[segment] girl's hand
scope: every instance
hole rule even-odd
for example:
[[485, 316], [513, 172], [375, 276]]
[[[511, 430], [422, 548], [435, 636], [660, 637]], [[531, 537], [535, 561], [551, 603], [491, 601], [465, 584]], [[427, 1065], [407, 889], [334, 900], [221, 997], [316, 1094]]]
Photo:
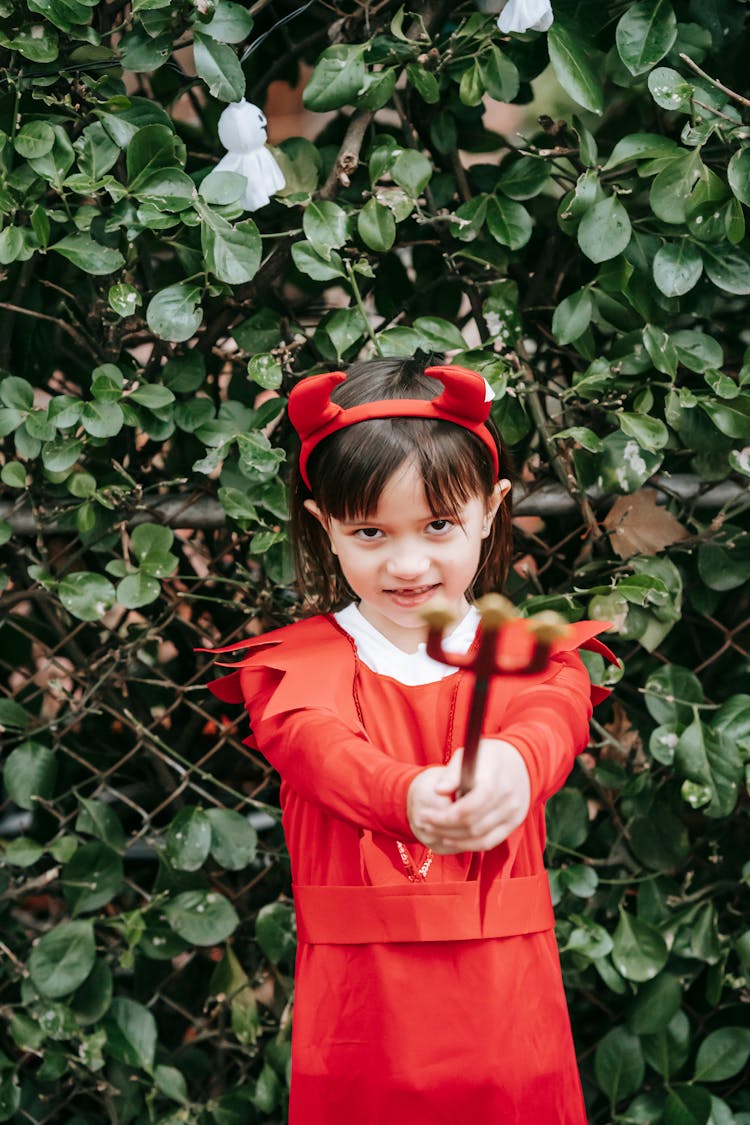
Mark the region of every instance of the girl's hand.
[[517, 749], [509, 743], [494, 739], [482, 739], [478, 751], [474, 788], [467, 794], [454, 802], [453, 797], [460, 783], [461, 750], [457, 751], [446, 766], [426, 769], [414, 779], [407, 794], [407, 815], [415, 838], [438, 854], [454, 854], [459, 852], [488, 850], [503, 842], [526, 818], [530, 802], [530, 786], [528, 773], [523, 759]]

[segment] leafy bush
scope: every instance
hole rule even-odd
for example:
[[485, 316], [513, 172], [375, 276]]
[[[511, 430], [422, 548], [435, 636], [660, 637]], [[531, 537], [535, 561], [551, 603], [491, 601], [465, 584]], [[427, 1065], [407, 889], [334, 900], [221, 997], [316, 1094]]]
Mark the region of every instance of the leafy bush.
[[[750, 947], [745, 781], [750, 748], [747, 480], [750, 470], [749, 243], [750, 129], [744, 83], [748, 6], [731, 0], [641, 0], [610, 5], [558, 0], [550, 33], [506, 36], [470, 2], [398, 6], [256, 4], [7, 0], [0, 5], [0, 247], [3, 612], [0, 655], [9, 680], [0, 715], [5, 732], [0, 1121], [282, 1121], [288, 1078], [293, 919], [272, 778], [241, 742], [235, 716], [207, 708], [191, 647], [297, 617], [286, 539], [284, 393], [297, 377], [365, 355], [444, 350], [483, 371], [497, 393], [494, 415], [521, 467], [527, 502], [510, 592], [524, 605], [610, 619], [626, 672], [568, 786], [550, 802], [550, 856], [563, 962], [591, 1120], [699, 1125], [749, 1121], [747, 1008]], [[304, 104], [323, 117], [316, 141], [287, 137], [275, 149], [287, 187], [252, 218], [241, 209], [242, 178], [211, 171], [220, 152], [215, 129], [223, 104], [243, 96], [264, 105], [274, 79], [300, 84], [310, 66]], [[489, 129], [482, 115], [490, 102], [513, 103], [505, 135]], [[597, 658], [592, 675], [617, 679]]]

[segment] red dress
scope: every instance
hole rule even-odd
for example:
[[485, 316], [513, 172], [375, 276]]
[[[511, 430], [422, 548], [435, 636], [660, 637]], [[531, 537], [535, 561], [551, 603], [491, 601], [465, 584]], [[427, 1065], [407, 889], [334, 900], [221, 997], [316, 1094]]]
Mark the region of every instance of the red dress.
[[531, 781], [532, 805], [525, 822], [500, 846], [488, 852], [434, 857], [424, 882], [410, 882], [396, 841], [402, 841], [417, 869], [427, 854], [411, 833], [405, 812], [408, 785], [423, 767], [442, 763], [463, 741], [472, 675], [460, 672], [434, 683], [411, 687], [370, 670], [358, 660], [353, 642], [330, 617], [316, 617], [232, 648], [251, 648], [234, 672], [210, 686], [222, 700], [246, 703], [254, 733], [251, 741], [280, 773], [283, 821], [291, 860], [299, 938], [296, 976], [289, 1125], [585, 1125], [586, 1119], [561, 978], [547, 878], [544, 868], [544, 801], [561, 786], [587, 740], [592, 697], [599, 701], [575, 648], [583, 645], [611, 655], [593, 636], [605, 627], [601, 623], [579, 622], [571, 638], [557, 644], [548, 671], [532, 677], [504, 676], [492, 680], [484, 733], [511, 742], [523, 756]]

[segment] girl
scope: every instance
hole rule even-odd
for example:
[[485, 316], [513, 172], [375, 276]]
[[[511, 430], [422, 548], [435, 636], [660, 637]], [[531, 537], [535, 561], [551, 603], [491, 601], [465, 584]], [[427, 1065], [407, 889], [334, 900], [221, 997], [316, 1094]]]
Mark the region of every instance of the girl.
[[454, 366], [425, 367], [417, 360], [381, 360], [302, 380], [291, 393], [288, 414], [302, 441], [292, 492], [292, 527], [302, 587], [321, 614], [233, 647], [249, 650], [235, 671], [211, 686], [217, 696], [247, 706], [255, 745], [282, 776], [281, 804], [292, 869], [298, 936], [289, 1125], [582, 1125], [586, 1121], [561, 979], [543, 851], [545, 799], [562, 785], [577, 753], [587, 745], [592, 690], [576, 647], [608, 650], [592, 637], [606, 627], [598, 622], [579, 623], [555, 648], [547, 671], [531, 676], [506, 675], [493, 678], [473, 790], [455, 801], [472, 676], [427, 658], [421, 608], [438, 594], [452, 606], [457, 622], [444, 647], [466, 653], [475, 642], [479, 616], [470, 595], [501, 587], [511, 552], [511, 514], [505, 453], [489, 416], [488, 386], [479, 374]]

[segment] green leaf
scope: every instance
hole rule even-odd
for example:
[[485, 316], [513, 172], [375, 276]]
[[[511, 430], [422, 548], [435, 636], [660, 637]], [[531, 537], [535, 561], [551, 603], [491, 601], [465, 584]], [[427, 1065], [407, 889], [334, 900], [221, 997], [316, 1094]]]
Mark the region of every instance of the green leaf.
[[77, 832], [94, 836], [118, 851], [124, 848], [126, 839], [123, 827], [118, 817], [112, 808], [103, 801], [79, 797], [79, 812], [76, 820], [75, 827]]
[[314, 335], [315, 344], [323, 356], [333, 362], [342, 362], [366, 334], [367, 328], [362, 316], [356, 307], [335, 310], [321, 321]]
[[180, 393], [189, 393], [197, 390], [204, 383], [206, 376], [205, 359], [200, 352], [192, 350], [180, 356], [175, 356], [166, 363], [160, 372], [163, 384], [173, 392]]
[[0, 853], [3, 863], [23, 868], [34, 865], [44, 853], [44, 849], [33, 839], [24, 836], [20, 836], [0, 845]]
[[660, 450], [669, 442], [669, 432], [663, 421], [645, 414], [618, 412], [617, 419], [623, 432], [636, 440], [641, 448], [654, 452]]
[[257, 835], [247, 818], [232, 810], [210, 809], [205, 813], [210, 824], [211, 836], [210, 850], [213, 857], [219, 865], [228, 870], [241, 870], [256, 859]]
[[231, 903], [223, 896], [213, 891], [196, 890], [181, 893], [166, 905], [164, 912], [171, 927], [179, 936], [192, 944], [203, 946], [214, 945], [225, 940], [231, 935], [239, 924], [239, 919]]
[[112, 1056], [127, 1066], [152, 1072], [155, 1058], [158, 1034], [156, 1022], [148, 1008], [130, 998], [117, 996], [113, 999], [105, 1021], [108, 1051]]
[[621, 909], [619, 922], [613, 938], [612, 959], [619, 973], [628, 980], [645, 981], [653, 979], [661, 970], [667, 961], [668, 951], [666, 944], [659, 931], [649, 924]]
[[9, 754], [3, 769], [3, 779], [9, 797], [20, 809], [33, 810], [37, 799], [48, 800], [53, 794], [57, 771], [57, 762], [53, 752], [41, 744], [34, 741], [26, 741], [17, 747]]
[[237, 55], [228, 45], [196, 31], [194, 35], [193, 49], [196, 71], [198, 75], [206, 84], [211, 95], [221, 101], [232, 103], [240, 101], [245, 96], [245, 77]]
[[670, 162], [657, 174], [650, 189], [649, 200], [654, 214], [665, 222], [672, 224], [684, 224], [687, 219], [687, 204], [691, 193], [700, 176], [706, 172], [700, 160], [699, 151], [693, 153], [684, 153]]
[[289, 903], [275, 902], [262, 906], [256, 920], [255, 936], [258, 944], [263, 952], [274, 965], [284, 961], [289, 962], [293, 959], [296, 947], [296, 932], [294, 911]]
[[706, 246], [704, 250], [704, 264], [706, 273], [712, 282], [720, 289], [731, 294], [746, 295], [750, 293], [750, 256], [747, 252], [735, 247], [723, 249], [721, 253], [716, 252], [712, 247]]
[[637, 817], [631, 822], [629, 830], [629, 841], [631, 850], [640, 861], [653, 870], [671, 871], [682, 863], [689, 853], [689, 841], [686, 828], [680, 820], [666, 808], [659, 808], [657, 816], [654, 811], [649, 816]]
[[124, 416], [121, 407], [115, 402], [95, 401], [83, 404], [81, 419], [82, 424], [86, 432], [97, 438], [112, 437], [119, 433], [124, 423]]
[[259, 269], [262, 253], [262, 244], [258, 229], [252, 218], [233, 226], [206, 207], [202, 207], [201, 240], [207, 269], [222, 281], [232, 285], [238, 285], [251, 281]]
[[579, 226], [577, 234], [578, 243], [585, 256], [597, 263], [612, 259], [622, 252], [630, 241], [632, 230], [628, 213], [616, 196], [610, 196], [591, 207], [584, 215]]
[[615, 37], [618, 54], [630, 73], [636, 76], [645, 72], [668, 53], [677, 38], [677, 21], [671, 5], [667, 0], [642, 0], [628, 8], [618, 22]]
[[552, 326], [552, 331], [555, 338], [560, 345], [566, 345], [571, 343], [582, 335], [588, 327], [593, 314], [593, 304], [589, 288], [583, 288], [568, 296], [557, 306], [553, 315]]
[[28, 963], [30, 978], [35, 987], [42, 995], [51, 999], [57, 999], [72, 993], [86, 980], [94, 965], [96, 956], [93, 926], [90, 921], [78, 920], [59, 924], [42, 936], [32, 950]]
[[683, 777], [707, 789], [710, 799], [704, 811], [708, 817], [725, 817], [734, 810], [739, 794], [739, 784], [742, 773], [742, 763], [736, 746], [696, 718], [681, 734], [675, 750], [675, 765]]
[[19, 703], [12, 699], [4, 698], [0, 698], [0, 727], [9, 728], [24, 729], [28, 724], [31, 718], [30, 713]]
[[173, 39], [171, 34], [162, 34], [152, 38], [139, 26], [122, 37], [119, 46], [120, 62], [125, 69], [137, 73], [148, 73], [159, 69], [167, 60], [172, 52], [173, 46]]
[[653, 719], [660, 725], [677, 724], [683, 726], [688, 724], [693, 717], [693, 704], [703, 703], [703, 692], [700, 682], [692, 672], [675, 664], [669, 664], [655, 672], [647, 679], [644, 690], [646, 706]]
[[697, 246], [686, 237], [662, 246], [654, 257], [653, 268], [653, 276], [658, 289], [668, 297], [679, 297], [690, 291], [697, 283], [703, 271], [703, 258]]
[[661, 67], [650, 72], [648, 80], [648, 87], [655, 102], [662, 108], [669, 111], [689, 110], [691, 100], [693, 93], [693, 86], [688, 82], [676, 71], [667, 67]]
[[396, 183], [414, 199], [418, 198], [425, 189], [431, 178], [433, 171], [432, 162], [420, 152], [413, 149], [403, 149], [397, 155], [390, 169], [392, 178]]
[[19, 155], [25, 158], [32, 158], [44, 156], [52, 150], [55, 140], [55, 134], [51, 126], [43, 121], [29, 121], [20, 128], [14, 140], [14, 148]]
[[705, 399], [700, 400], [700, 407], [710, 418], [715, 427], [724, 434], [731, 438], [744, 439], [750, 437], [750, 396], [744, 395], [739, 395], [730, 402], [720, 402], [715, 400]]
[[371, 198], [358, 214], [357, 225], [359, 234], [362, 240], [369, 249], [382, 253], [387, 252], [393, 245], [396, 235], [396, 223], [390, 210]]
[[523, 156], [511, 162], [503, 161], [501, 168], [501, 173], [497, 186], [503, 194], [516, 201], [532, 198], [538, 195], [550, 181], [550, 166], [546, 161], [535, 157]]
[[63, 892], [69, 908], [73, 915], [96, 910], [110, 902], [121, 890], [124, 880], [123, 864], [119, 855], [106, 844], [92, 842], [79, 847], [68, 863], [63, 866], [61, 878]]
[[652, 980], [644, 983], [639, 989], [628, 1014], [628, 1025], [637, 1034], [653, 1034], [666, 1027], [680, 1007], [682, 999], [682, 988], [679, 978], [663, 971]]
[[139, 177], [138, 187], [132, 193], [143, 202], [152, 203], [161, 210], [172, 211], [181, 211], [186, 209], [192, 202], [196, 193], [195, 185], [190, 177], [179, 168], [156, 169], [151, 175]]
[[123, 266], [125, 260], [118, 250], [98, 243], [88, 233], [80, 232], [65, 237], [49, 248], [60, 254], [80, 269], [94, 276], [101, 276], [115, 272]]
[[352, 45], [338, 44], [323, 51], [319, 58], [304, 90], [303, 99], [305, 108], [317, 112], [325, 112], [356, 103], [357, 95], [365, 82], [364, 45]]
[[487, 227], [491, 235], [497, 242], [514, 250], [522, 248], [528, 241], [531, 236], [533, 223], [529, 212], [520, 204], [501, 195], [489, 197], [487, 207]]
[[124, 317], [134, 315], [137, 307], [141, 306], [143, 302], [140, 292], [133, 286], [127, 283], [119, 283], [110, 287], [108, 294], [108, 301], [111, 307], [119, 316]]
[[608, 1097], [612, 1106], [636, 1092], [640, 1087], [644, 1076], [645, 1066], [638, 1037], [623, 1027], [615, 1027], [606, 1034], [597, 1047], [594, 1062], [594, 1068], [598, 1085]]
[[482, 68], [478, 59], [473, 59], [462, 74], [459, 86], [459, 96], [462, 103], [468, 106], [476, 106], [480, 104], [485, 93], [485, 89]]
[[418, 317], [414, 323], [414, 327], [422, 339], [426, 343], [429, 350], [446, 351], [446, 350], [465, 349], [467, 343], [458, 329], [451, 323], [444, 319], [436, 317]]
[[59, 439], [45, 443], [42, 450], [42, 461], [46, 469], [52, 472], [64, 472], [72, 467], [78, 461], [82, 448], [82, 443], [76, 438], [60, 438]]
[[5, 485], [12, 488], [22, 489], [26, 487], [26, 471], [23, 465], [17, 461], [9, 461], [4, 464], [0, 473], [0, 478]]
[[315, 281], [326, 281], [347, 276], [342, 259], [339, 254], [331, 250], [324, 256], [313, 247], [312, 243], [305, 241], [299, 241], [292, 246], [291, 253], [294, 264], [299, 271]]
[[219, 0], [215, 8], [211, 20], [201, 25], [203, 32], [214, 40], [225, 43], [236, 43], [241, 42], [248, 38], [254, 26], [254, 19], [242, 5], [231, 0]]
[[622, 430], [606, 435], [602, 442], [603, 450], [599, 460], [599, 471], [598, 484], [602, 489], [631, 493], [640, 488], [657, 470], [661, 463], [663, 455], [661, 452], [656, 453], [641, 447], [635, 439], [628, 437]]
[[750, 205], [750, 148], [743, 148], [734, 153], [727, 168], [727, 177], [729, 185], [736, 198], [746, 205]]
[[248, 178], [236, 172], [214, 170], [203, 179], [198, 190], [199, 196], [206, 204], [219, 206], [236, 203], [244, 194]]
[[427, 70], [421, 65], [417, 63], [409, 63], [406, 68], [407, 77], [409, 82], [418, 92], [425, 102], [429, 104], [436, 104], [440, 98], [440, 92], [438, 80], [433, 73]]
[[248, 363], [248, 378], [264, 389], [276, 389], [281, 386], [283, 374], [279, 361], [271, 354], [260, 354], [252, 357]]
[[742, 1027], [722, 1027], [710, 1033], [702, 1042], [698, 1050], [693, 1081], [710, 1082], [723, 1081], [739, 1073], [747, 1062], [750, 1055], [750, 1029]]
[[644, 1035], [641, 1040], [645, 1059], [658, 1073], [668, 1078], [683, 1066], [690, 1052], [690, 1024], [684, 1011], [678, 1010], [665, 1028], [653, 1035]]
[[197, 871], [208, 857], [211, 840], [211, 824], [204, 810], [196, 806], [186, 806], [176, 815], [170, 825], [165, 838], [167, 859], [175, 869], [185, 871]]
[[59, 583], [59, 597], [65, 608], [76, 618], [83, 621], [98, 621], [111, 609], [115, 601], [115, 592], [112, 583], [102, 575], [83, 571], [79, 571], [68, 575]]
[[670, 339], [680, 363], [694, 372], [702, 373], [711, 368], [720, 368], [724, 360], [723, 349], [715, 338], [697, 330], [683, 329], [671, 334]]
[[303, 216], [303, 225], [304, 233], [316, 252], [326, 260], [330, 259], [330, 252], [344, 245], [347, 239], [347, 216], [345, 211], [335, 203], [328, 201], [312, 201], [305, 210]]
[[546, 810], [548, 835], [550, 844], [556, 844], [562, 847], [577, 849], [587, 839], [589, 828], [589, 819], [585, 800], [578, 789], [566, 788], [554, 794], [547, 803]]
[[127, 608], [134, 609], [150, 604], [158, 598], [161, 591], [159, 581], [147, 574], [139, 572], [125, 577], [118, 583], [116, 590], [117, 603]]
[[127, 177], [130, 190], [136, 192], [142, 183], [147, 181], [157, 170], [176, 167], [181, 168], [185, 161], [185, 147], [171, 128], [164, 124], [151, 123], [139, 128], [127, 145], [126, 156]]
[[398, 74], [395, 68], [389, 68], [376, 72], [370, 72], [365, 74], [364, 84], [357, 98], [357, 107], [373, 110], [381, 109], [390, 101], [396, 86]]
[[167, 287], [156, 293], [149, 303], [146, 312], [146, 318], [149, 326], [154, 333], [163, 339], [175, 342], [182, 342], [190, 339], [201, 325], [203, 317], [202, 309], [200, 305], [201, 291], [199, 287], [186, 283], [178, 283]]
[[150, 410], [157, 411], [172, 404], [176, 398], [173, 393], [168, 387], [158, 384], [142, 383], [132, 391], [128, 397], [128, 401], [133, 401]]
[[520, 79], [518, 70], [514, 62], [496, 45], [492, 44], [488, 55], [484, 56], [482, 62], [482, 77], [485, 89], [491, 98], [507, 103], [514, 101], [518, 93], [520, 85]]
[[601, 71], [596, 64], [594, 55], [588, 43], [556, 20], [549, 31], [547, 37], [550, 60], [556, 76], [562, 87], [576, 103], [597, 114], [602, 114], [604, 106], [604, 94], [600, 75]]
[[[161, 1064], [156, 1066], [154, 1074], [155, 1078], [155, 1085], [159, 1092], [171, 1100], [183, 1105], [187, 1104], [189, 1099], [186, 1079], [181, 1071], [174, 1067]], [[234, 7], [237, 5], [228, 5], [222, 5]]]
[[664, 1125], [708, 1125], [710, 1118], [713, 1122], [712, 1113], [712, 1100], [710, 1094], [702, 1088], [689, 1085], [679, 1085], [670, 1087], [662, 1119]]

